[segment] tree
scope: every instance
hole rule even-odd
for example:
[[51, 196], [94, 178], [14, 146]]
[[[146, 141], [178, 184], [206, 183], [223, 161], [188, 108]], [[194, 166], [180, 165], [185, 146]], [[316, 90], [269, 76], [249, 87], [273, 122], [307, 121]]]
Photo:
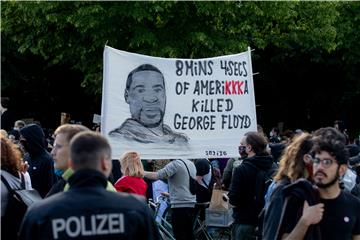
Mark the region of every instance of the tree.
[[315, 51], [314, 55], [322, 51], [333, 51], [336, 47], [335, 39], [336, 31], [333, 25], [338, 15], [335, 3], [271, 2], [16, 2], [11, 1], [2, 3], [2, 35], [17, 44], [17, 49], [21, 54], [29, 51], [35, 55], [41, 56], [47, 63], [49, 67], [59, 64], [72, 65], [74, 69], [80, 70], [85, 75], [82, 85], [89, 91], [97, 94], [101, 93], [102, 65], [102, 52], [105, 44], [124, 50], [157, 56], [170, 57], [197, 58], [236, 53], [245, 50], [248, 45], [259, 50], [271, 45], [284, 49], [285, 53], [278, 56], [282, 58], [295, 54], [299, 51]]
[[[2, 69], [2, 91], [11, 88], [16, 88], [27, 79], [35, 86], [46, 84], [55, 87], [47, 73], [57, 69], [71, 69], [77, 72], [77, 78], [66, 84], [80, 84], [88, 94], [100, 97], [102, 88], [102, 53], [105, 44], [121, 50], [162, 57], [185, 58], [201, 58], [243, 52], [249, 45], [256, 50], [253, 54], [254, 71], [262, 73], [255, 81], [257, 101], [267, 108], [280, 103], [283, 110], [278, 112], [280, 118], [286, 118], [285, 113], [294, 105], [303, 114], [316, 110], [320, 124], [333, 116], [322, 112], [327, 110], [331, 113], [345, 111], [344, 104], [359, 102], [359, 68], [360, 40], [359, 21], [360, 2], [308, 2], [298, 1], [276, 2], [248, 2], [236, 1], [214, 2], [191, 1], [103, 2], [24, 2], [10, 1], [1, 3], [2, 62], [8, 67]], [[311, 89], [306, 89], [306, 99], [294, 99], [293, 86], [305, 83], [313, 85]], [[31, 63], [34, 59], [42, 65], [33, 71], [23, 66]], [[340, 76], [342, 84], [334, 85]], [[292, 116], [297, 119], [300, 112]], [[275, 119], [273, 114], [265, 114]], [[270, 86], [275, 91], [268, 91]], [[358, 119], [352, 116], [348, 119]]]

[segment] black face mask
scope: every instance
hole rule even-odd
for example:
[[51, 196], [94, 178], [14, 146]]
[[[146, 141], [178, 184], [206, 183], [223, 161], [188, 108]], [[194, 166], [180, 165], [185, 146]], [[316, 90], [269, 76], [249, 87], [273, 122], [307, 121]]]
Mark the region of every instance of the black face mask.
[[27, 141], [22, 139], [22, 140], [19, 141], [19, 142], [24, 150], [27, 152], [29, 152], [30, 148], [29, 150], [29, 146], [27, 142]]
[[241, 147], [240, 145], [238, 151], [239, 149], [239, 152], [240, 156], [243, 157], [247, 156], [246, 150], [246, 146], [241, 145]]

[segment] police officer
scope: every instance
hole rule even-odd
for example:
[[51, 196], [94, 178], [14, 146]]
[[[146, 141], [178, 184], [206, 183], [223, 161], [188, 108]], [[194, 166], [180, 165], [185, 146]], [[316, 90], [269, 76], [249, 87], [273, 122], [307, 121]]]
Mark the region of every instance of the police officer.
[[86, 131], [77, 134], [70, 142], [70, 152], [71, 166], [75, 172], [68, 180], [70, 187], [68, 191], [57, 194], [32, 205], [26, 214], [20, 232], [20, 239], [159, 239], [159, 233], [149, 209], [145, 203], [145, 199], [141, 199], [125, 193], [117, 193], [106, 191], [107, 179], [111, 171], [112, 166], [111, 161], [111, 150], [108, 142], [103, 136], [94, 132]]

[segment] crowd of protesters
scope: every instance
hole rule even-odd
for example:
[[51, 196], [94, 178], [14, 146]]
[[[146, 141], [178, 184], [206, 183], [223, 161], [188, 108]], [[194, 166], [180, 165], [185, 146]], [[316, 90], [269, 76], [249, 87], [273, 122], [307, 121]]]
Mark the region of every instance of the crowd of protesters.
[[[152, 198], [152, 183], [157, 180], [164, 180], [168, 185], [169, 197], [172, 210], [172, 227], [176, 239], [195, 239], [193, 232], [193, 223], [196, 212], [196, 203], [211, 202], [211, 193], [214, 186], [228, 191], [229, 202], [233, 208], [232, 240], [249, 239], [360, 239], [360, 146], [358, 138], [351, 141], [339, 122], [335, 122], [335, 126], [322, 128], [310, 133], [302, 130], [280, 132], [275, 126], [267, 137], [260, 125], [257, 132], [247, 132], [239, 141], [239, 158], [225, 159], [199, 159], [141, 160], [141, 152], [126, 152], [117, 160], [111, 159], [111, 148], [107, 140], [98, 133], [78, 124], [65, 124], [58, 127], [48, 140], [42, 128], [36, 124], [25, 124], [22, 120], [14, 121], [14, 127], [7, 131], [1, 130], [1, 222], [3, 239], [160, 239], [159, 231], [151, 211], [147, 204], [147, 199]], [[13, 199], [10, 189], [35, 189], [43, 199], [31, 205], [20, 221], [13, 223], [15, 213], [8, 207]], [[273, 180], [270, 186], [266, 186], [266, 194], [263, 198], [259, 193], [259, 172], [270, 173]], [[189, 186], [189, 178], [197, 179], [198, 189], [196, 194], [192, 193]]]

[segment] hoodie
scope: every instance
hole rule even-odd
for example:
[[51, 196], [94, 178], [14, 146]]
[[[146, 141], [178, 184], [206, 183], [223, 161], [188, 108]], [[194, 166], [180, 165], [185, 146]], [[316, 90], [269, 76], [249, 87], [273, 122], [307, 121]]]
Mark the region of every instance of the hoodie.
[[56, 178], [53, 160], [51, 156], [47, 151], [45, 147], [45, 139], [43, 131], [38, 125], [34, 124], [30, 124], [20, 130], [20, 134], [26, 141], [21, 141], [27, 153], [25, 156], [25, 160], [28, 161], [29, 167], [28, 171], [30, 175], [33, 188], [39, 192], [42, 197], [46, 197], [45, 196], [55, 182]]
[[[256, 156], [244, 159], [241, 165], [235, 168], [230, 186], [228, 195], [230, 204], [234, 206], [233, 212], [233, 216], [236, 223], [240, 224], [255, 225], [258, 223], [258, 216], [263, 206], [259, 206], [254, 200], [255, 194], [255, 186], [257, 174], [259, 169], [267, 171], [274, 167], [273, 162], [273, 158], [269, 155], [256, 155]], [[252, 166], [254, 164], [256, 168]]]

